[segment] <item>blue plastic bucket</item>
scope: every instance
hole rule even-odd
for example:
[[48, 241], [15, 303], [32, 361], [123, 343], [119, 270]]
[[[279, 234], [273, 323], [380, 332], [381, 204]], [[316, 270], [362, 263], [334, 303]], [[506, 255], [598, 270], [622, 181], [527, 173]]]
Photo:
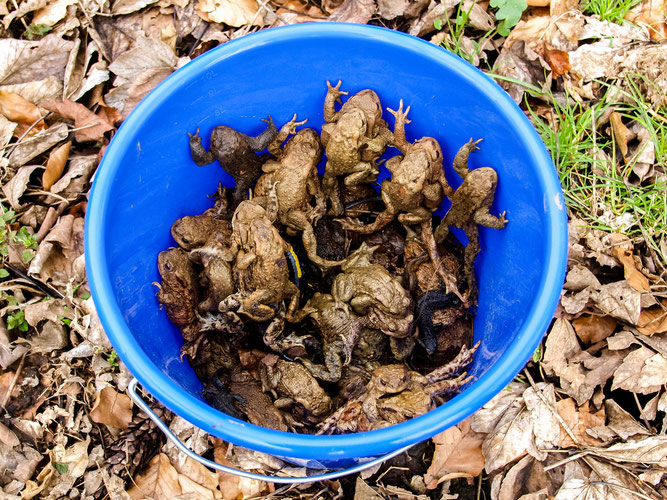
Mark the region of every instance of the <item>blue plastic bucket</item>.
[[[537, 347], [553, 315], [564, 279], [567, 248], [566, 212], [560, 184], [547, 150], [526, 117], [502, 89], [477, 69], [442, 49], [413, 37], [381, 28], [344, 24], [314, 23], [267, 30], [232, 41], [206, 53], [174, 73], [141, 102], [117, 132], [105, 154], [94, 181], [86, 219], [86, 263], [93, 296], [102, 323], [120, 358], [144, 387], [169, 409], [212, 435], [244, 447], [315, 466], [334, 467], [382, 455], [429, 438], [469, 416], [504, 388], [518, 373]], [[206, 147], [212, 128], [223, 123], [253, 136], [266, 127], [260, 120], [270, 114], [279, 126], [295, 114], [317, 130], [322, 126], [326, 81], [339, 81], [350, 95], [366, 87], [376, 90], [384, 107], [396, 108], [401, 97], [411, 108], [406, 128], [409, 141], [426, 135], [435, 137], [443, 147], [447, 177], [454, 186], [462, 182], [450, 167], [456, 150], [471, 138], [483, 138], [480, 151], [471, 155], [470, 168], [488, 165], [497, 169], [499, 182], [492, 214], [507, 210], [508, 226], [503, 230], [480, 228], [481, 250], [476, 266], [480, 288], [479, 305], [474, 325], [475, 340], [482, 340], [471, 371], [477, 379], [451, 401], [420, 417], [382, 430], [344, 435], [316, 436], [275, 431], [238, 420], [210, 407], [201, 396], [202, 385], [187, 362], [178, 360], [183, 338], [159, 307], [153, 282], [159, 281], [156, 254], [174, 244], [169, 227], [179, 217], [201, 213], [213, 203], [206, 196], [214, 192], [219, 182], [231, 187], [232, 179], [216, 164], [197, 168], [190, 158], [187, 133], [199, 128]], [[393, 128], [393, 118], [385, 112], [385, 118]]]

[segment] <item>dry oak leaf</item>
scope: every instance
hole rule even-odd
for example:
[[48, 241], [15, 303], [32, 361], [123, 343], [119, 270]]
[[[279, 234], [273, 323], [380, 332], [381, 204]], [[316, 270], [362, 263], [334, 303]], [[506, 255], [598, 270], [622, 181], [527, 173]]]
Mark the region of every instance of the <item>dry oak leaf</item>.
[[263, 26], [264, 22], [264, 18], [263, 11], [256, 0], [199, 0], [197, 7], [197, 13], [207, 22], [223, 23], [233, 27], [238, 27], [250, 24], [259, 26]]
[[72, 142], [68, 141], [52, 151], [49, 156], [46, 167], [42, 177], [42, 186], [45, 191], [49, 190], [57, 180], [59, 180], [65, 168], [69, 155]]
[[642, 425], [633, 418], [631, 414], [624, 409], [612, 399], [606, 399], [604, 404], [607, 417], [609, 421], [607, 425], [611, 430], [624, 440], [636, 435], [650, 435], [651, 433]]
[[84, 221], [82, 217], [77, 218], [72, 215], [64, 215], [40, 243], [35, 256], [31, 261], [28, 272], [32, 275], [39, 275], [43, 279], [54, 279], [61, 283], [66, 283], [73, 278], [82, 280], [85, 276], [85, 271], [82, 267], [83, 249], [83, 231]]
[[651, 394], [660, 390], [663, 385], [667, 384], [667, 359], [660, 354], [656, 353], [650, 349], [642, 346], [628, 354], [619, 368], [615, 371], [611, 390], [622, 389], [641, 394]]
[[597, 290], [591, 292], [591, 298], [599, 310], [603, 313], [631, 325], [637, 325], [641, 313], [642, 293], [631, 287], [626, 280], [610, 283], [603, 285]]
[[123, 430], [127, 429], [132, 419], [132, 403], [129, 396], [116, 392], [111, 386], [107, 386], [97, 393], [93, 407], [89, 414], [91, 420], [95, 422], [112, 426]]
[[132, 13], [140, 10], [149, 5], [153, 4], [158, 0], [114, 0], [112, 6], [112, 14], [117, 15], [124, 15]]
[[470, 426], [470, 419], [466, 419], [456, 426], [450, 428], [433, 437], [435, 448], [432, 462], [427, 471], [424, 480], [428, 489], [435, 489], [440, 482], [460, 477], [477, 477], [484, 469], [484, 459], [481, 446], [486, 435], [472, 430]]
[[0, 113], [9, 120], [23, 126], [16, 129], [14, 133], [16, 136], [20, 136], [26, 131], [28, 127], [32, 126], [28, 135], [33, 135], [40, 131], [45, 130], [47, 127], [37, 106], [31, 102], [17, 94], [0, 89]]
[[5, 85], [32, 82], [45, 79], [52, 75], [63, 80], [70, 52], [76, 43], [65, 40], [56, 35], [51, 34], [36, 42], [17, 40], [12, 38], [0, 39], [0, 85]]
[[61, 102], [48, 102], [42, 103], [42, 107], [71, 120], [74, 120], [74, 125], [77, 130], [75, 132], [75, 138], [78, 142], [93, 141], [101, 141], [104, 137], [104, 133], [114, 129], [114, 125], [106, 121], [105, 116], [98, 116], [83, 105], [69, 100]]

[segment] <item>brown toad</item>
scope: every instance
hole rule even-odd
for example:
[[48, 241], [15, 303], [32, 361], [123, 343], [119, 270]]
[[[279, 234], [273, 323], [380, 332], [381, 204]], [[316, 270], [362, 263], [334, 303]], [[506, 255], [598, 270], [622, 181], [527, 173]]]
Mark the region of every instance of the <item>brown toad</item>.
[[392, 276], [387, 269], [380, 265], [371, 263], [371, 256], [376, 247], [369, 247], [363, 242], [361, 247], [349, 255], [341, 267], [343, 272], [336, 276], [332, 285], [331, 294], [336, 300], [348, 303], [356, 314], [367, 317], [369, 326], [379, 329], [391, 337], [392, 352], [398, 359], [402, 359], [409, 354], [410, 346], [404, 344], [411, 336], [413, 328], [412, 300], [409, 293], [402, 287], [400, 278]]
[[340, 96], [348, 93], [339, 90], [341, 81], [334, 87], [327, 81], [328, 90], [324, 106], [324, 118], [326, 122], [322, 128], [322, 140], [327, 158], [322, 185], [324, 193], [331, 202], [333, 215], [341, 215], [343, 210], [338, 189], [338, 176], [345, 176], [344, 182], [347, 186], [376, 180], [379, 172], [375, 163], [385, 151], [387, 143], [391, 140], [391, 135], [382, 117], [382, 108], [377, 94], [369, 89], [364, 89], [348, 99], [339, 111], [335, 111], [335, 102], [341, 102]]
[[421, 229], [421, 237], [427, 248], [428, 253], [448, 291], [456, 294], [463, 300], [458, 291], [455, 278], [442, 267], [431, 225], [432, 213], [439, 208], [446, 194], [453, 191], [446, 181], [442, 164], [443, 158], [440, 146], [434, 138], [425, 137], [413, 143], [407, 142], [404, 129], [410, 107], [403, 111], [402, 100], [397, 111], [389, 110], [396, 118], [393, 144], [405, 154], [391, 158], [386, 164], [386, 168], [392, 173], [392, 178], [383, 181], [381, 189], [382, 198], [385, 204], [385, 210], [379, 214], [373, 223], [364, 225], [350, 218], [338, 220], [345, 229], [364, 234], [371, 234], [384, 227], [396, 218], [405, 226], [420, 224]]
[[283, 360], [274, 355], [268, 354], [262, 361], [259, 366], [260, 377], [264, 391], [271, 391], [278, 399], [273, 403], [280, 409], [286, 409], [291, 408], [294, 420], [290, 423], [292, 427], [303, 427], [302, 421], [308, 424], [315, 424], [325, 418], [331, 412], [332, 406], [331, 399], [305, 367], [299, 363]]
[[478, 224], [495, 229], [503, 229], [508, 221], [505, 217], [506, 212], [502, 212], [499, 217], [492, 216], [489, 211], [494, 199], [497, 182], [497, 173], [492, 167], [481, 167], [471, 171], [468, 166], [468, 160], [470, 153], [479, 150], [478, 144], [482, 139], [475, 141], [471, 140], [460, 148], [455, 157], [453, 164], [454, 170], [465, 180], [455, 192], [447, 194], [453, 204], [434, 233], [436, 242], [441, 243], [446, 238], [450, 227], [460, 228], [464, 231], [470, 243], [465, 247], [464, 270], [468, 283], [470, 297], [476, 301], [477, 291], [474, 269], [474, 262], [480, 250]]
[[159, 302], [165, 306], [166, 313], [170, 321], [181, 330], [184, 339], [188, 342], [195, 340], [200, 332], [200, 326], [196, 312], [196, 308], [199, 298], [199, 292], [196, 271], [185, 250], [178, 248], [172, 248], [158, 253], [158, 270], [162, 279], [161, 283], [154, 283], [159, 289], [157, 295]]
[[396, 424], [423, 414], [437, 407], [439, 396], [454, 393], [471, 380], [463, 370], [469, 365], [479, 344], [471, 349], [462, 348], [458, 356], [451, 362], [424, 375], [409, 369], [403, 364], [384, 365], [374, 371], [372, 379], [368, 382], [364, 393], [346, 403], [318, 426], [318, 434], [330, 434], [338, 432], [362, 432], [381, 428]]
[[[277, 148], [270, 151], [277, 156], [277, 160], [266, 162], [262, 168], [265, 173], [260, 179], [255, 189], [256, 202], [263, 203], [271, 186], [275, 186], [278, 208], [277, 221], [287, 228], [288, 234], [293, 235], [301, 232], [303, 244], [310, 260], [321, 268], [325, 269], [339, 265], [339, 262], [331, 261], [321, 258], [317, 253], [317, 243], [313, 227], [324, 214], [326, 207], [326, 203], [317, 173], [317, 167], [322, 155], [322, 148], [316, 131], [312, 129], [302, 129], [288, 140], [283, 149]], [[314, 198], [315, 206], [310, 205]]]
[[302, 309], [298, 310], [293, 319], [294, 322], [299, 322], [308, 317], [316, 324], [322, 338], [325, 365], [316, 364], [305, 358], [299, 359], [312, 374], [319, 379], [331, 382], [337, 382], [341, 377], [343, 366], [349, 363], [360, 332], [366, 322], [365, 318], [360, 318], [353, 312], [348, 304], [337, 300], [331, 295], [317, 292], [308, 301]]
[[232, 209], [236, 208], [241, 201], [247, 197], [247, 192], [259, 177], [261, 173], [262, 158], [254, 152], [265, 150], [278, 134], [278, 130], [269, 115], [267, 128], [257, 137], [250, 137], [230, 127], [222, 125], [217, 127], [212, 131], [210, 141], [210, 151], [206, 150], [202, 145], [198, 128], [194, 135], [190, 134], [190, 150], [193, 161], [199, 166], [208, 165], [217, 159], [223, 169], [235, 179], [235, 187], [232, 198]]
[[[253, 321], [261, 322], [270, 320], [275, 317], [285, 299], [290, 299], [287, 314], [290, 318], [298, 306], [299, 290], [289, 279], [289, 270], [285, 254], [289, 251], [289, 246], [282, 238], [273, 224], [276, 216], [276, 203], [270, 203], [268, 210], [252, 200], [245, 200], [239, 205], [232, 219], [232, 229], [231, 246], [227, 248], [216, 247], [215, 253], [229, 262], [233, 261], [234, 280], [237, 291], [221, 302], [218, 309], [222, 312], [236, 310]], [[272, 341], [265, 336], [265, 342], [271, 347]], [[279, 315], [276, 320], [283, 321]], [[270, 198], [275, 199], [275, 193]]]

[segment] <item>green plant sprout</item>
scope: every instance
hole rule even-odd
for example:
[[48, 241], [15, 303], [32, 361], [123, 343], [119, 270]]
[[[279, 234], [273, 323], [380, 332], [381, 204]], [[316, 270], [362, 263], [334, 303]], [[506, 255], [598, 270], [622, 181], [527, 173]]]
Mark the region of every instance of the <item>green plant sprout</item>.
[[496, 19], [500, 21], [500, 22], [497, 28], [498, 33], [502, 36], [508, 36], [512, 27], [517, 25], [521, 18], [523, 13], [527, 9], [527, 4], [526, 0], [490, 0], [490, 7], [499, 9], [495, 12]]
[[639, 4], [643, 0], [584, 0], [582, 3], [582, 12], [585, 14], [591, 14], [598, 15], [602, 21], [609, 21], [618, 24], [622, 24], [627, 21], [624, 19], [628, 12], [635, 6]]

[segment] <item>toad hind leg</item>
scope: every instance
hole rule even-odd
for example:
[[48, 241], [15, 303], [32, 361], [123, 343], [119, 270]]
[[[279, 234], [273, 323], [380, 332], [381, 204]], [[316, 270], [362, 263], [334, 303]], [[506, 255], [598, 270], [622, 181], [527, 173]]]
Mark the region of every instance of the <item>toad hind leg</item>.
[[321, 269], [324, 270], [339, 266], [345, 261], [333, 261], [325, 259], [317, 255], [317, 241], [312, 226], [303, 212], [299, 211], [292, 211], [287, 216], [286, 225], [291, 228], [302, 232], [302, 241], [309, 259]]
[[189, 133], [188, 134], [190, 137], [189, 144], [192, 158], [196, 165], [201, 166], [208, 165], [216, 160], [216, 156], [212, 151], [208, 151], [202, 146], [201, 142], [201, 138], [199, 135], [199, 129], [198, 127], [194, 135]]
[[451, 274], [447, 273], [442, 264], [442, 260], [437, 249], [437, 244], [432, 229], [431, 220], [421, 223], [422, 242], [426, 245], [429, 255], [439, 277], [443, 280], [445, 287], [447, 293], [454, 293], [464, 304], [466, 301], [460, 293], [457, 287], [456, 278]]

